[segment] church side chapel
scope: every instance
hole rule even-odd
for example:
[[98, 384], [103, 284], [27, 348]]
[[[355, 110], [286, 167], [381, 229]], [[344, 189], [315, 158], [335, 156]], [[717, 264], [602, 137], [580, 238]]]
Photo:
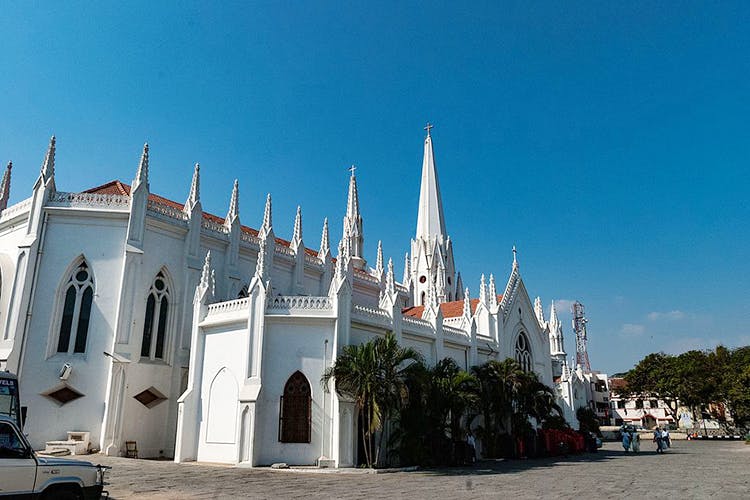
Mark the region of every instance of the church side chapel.
[[521, 276], [514, 247], [504, 287], [498, 290], [494, 275], [482, 276], [473, 299], [455, 267], [453, 243], [447, 232], [429, 124], [425, 138], [416, 232], [404, 261], [403, 278], [397, 282], [392, 258], [386, 260], [380, 242], [373, 267], [365, 261], [363, 224], [355, 169], [351, 169], [342, 232], [333, 248], [327, 218], [312, 248], [304, 241], [302, 210], [298, 208], [290, 240], [276, 236], [270, 193], [257, 230], [240, 223], [239, 184], [234, 181], [225, 218], [203, 212], [200, 197], [200, 166], [196, 163], [187, 199], [183, 204], [152, 194], [149, 182], [149, 147], [145, 145], [131, 185], [116, 180], [80, 193], [58, 191], [55, 182], [55, 141], [53, 137], [30, 197], [8, 207], [12, 165], [8, 165], [0, 187], [0, 319], [0, 367], [18, 374], [27, 416], [25, 429], [37, 449], [71, 431], [89, 431], [91, 446], [111, 455], [125, 455], [126, 442], [136, 441], [139, 455], [256, 466], [279, 462], [313, 465], [323, 456], [331, 466], [342, 467], [360, 464], [357, 405], [321, 384], [321, 377], [344, 347], [392, 334], [400, 345], [416, 349], [430, 365], [450, 357], [464, 370], [491, 360], [513, 359], [549, 386], [557, 385], [560, 405], [573, 405], [570, 373], [562, 343], [562, 330], [553, 305], [547, 322], [538, 298], [533, 306]]

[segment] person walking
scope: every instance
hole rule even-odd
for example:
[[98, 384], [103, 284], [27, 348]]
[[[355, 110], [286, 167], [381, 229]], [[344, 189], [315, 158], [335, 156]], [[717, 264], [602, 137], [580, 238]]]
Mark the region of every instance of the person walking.
[[662, 432], [662, 436], [663, 442], [665, 449], [667, 448], [671, 448], [671, 440], [668, 428], [665, 426]]
[[631, 445], [633, 452], [637, 453], [640, 452], [640, 436], [637, 430], [635, 430], [632, 434], [631, 441]]
[[622, 437], [622, 445], [626, 454], [629, 450], [630, 446], [631, 442], [630, 443], [631, 435], [627, 428], [625, 428], [621, 431]]
[[657, 446], [657, 450], [656, 448], [657, 453], [663, 453], [663, 439], [661, 429], [657, 426], [654, 431], [653, 443], [654, 442]]

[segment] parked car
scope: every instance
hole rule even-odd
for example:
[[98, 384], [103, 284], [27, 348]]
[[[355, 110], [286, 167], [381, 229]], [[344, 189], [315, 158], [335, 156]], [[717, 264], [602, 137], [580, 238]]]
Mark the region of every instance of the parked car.
[[0, 497], [25, 498], [41, 498], [47, 500], [79, 500], [100, 499], [103, 493], [105, 466], [95, 465], [89, 462], [77, 460], [37, 456], [13, 419], [5, 416], [0, 416]]

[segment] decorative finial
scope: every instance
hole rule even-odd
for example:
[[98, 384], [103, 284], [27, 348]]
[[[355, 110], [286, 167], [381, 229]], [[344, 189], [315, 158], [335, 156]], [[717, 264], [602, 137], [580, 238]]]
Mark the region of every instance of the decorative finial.
[[463, 315], [467, 318], [471, 316], [471, 312], [470, 293], [468, 286], [465, 290], [464, 296], [463, 311]]
[[427, 137], [431, 137], [431, 128], [432, 128], [435, 126], [428, 122], [424, 128], [427, 132]]
[[272, 194], [268, 193], [264, 210], [264, 214], [262, 226], [262, 230], [266, 231], [270, 231], [272, 227], [272, 206], [271, 195]]
[[10, 192], [11, 173], [12, 167], [12, 162], [9, 161], [7, 165], [6, 171], [4, 173], [0, 182], [0, 211], [5, 210], [8, 204]]
[[230, 199], [230, 204], [227, 216], [225, 220], [225, 225], [229, 226], [238, 218], [239, 214], [239, 203], [238, 180], [235, 178]]
[[319, 258], [323, 258], [326, 254], [330, 252], [329, 236], [328, 219], [325, 217], [324, 221], [322, 233], [321, 238], [321, 244], [319, 252]]
[[355, 176], [355, 172], [357, 168], [353, 163], [351, 166], [348, 170], [351, 172], [351, 176], [353, 177]]
[[513, 256], [513, 262], [514, 264], [517, 263], [517, 250], [515, 245], [514, 244], [512, 248]]
[[377, 252], [376, 263], [376, 272], [381, 273], [382, 273], [383, 269], [383, 257], [382, 242], [380, 239], [378, 242]]
[[189, 194], [188, 198], [184, 206], [185, 212], [189, 212], [198, 202], [200, 198], [200, 167], [199, 163], [195, 163]]
[[493, 274], [490, 274], [489, 285], [489, 302], [492, 307], [495, 307], [497, 304], [497, 296], [495, 280]]
[[386, 290], [390, 293], [395, 293], [395, 285], [394, 268], [392, 259], [389, 258], [387, 269], [386, 280]]
[[405, 252], [404, 263], [404, 271], [402, 283], [406, 286], [408, 286], [411, 279], [411, 269], [409, 256], [408, 251], [406, 254]]
[[54, 177], [55, 164], [56, 142], [56, 137], [53, 135], [50, 139], [48, 150], [43, 164], [42, 166], [41, 173], [45, 181], [49, 179]]
[[297, 245], [302, 242], [302, 220], [301, 207], [298, 205], [295, 218], [293, 232], [293, 236], [291, 242], [292, 245]]
[[208, 249], [205, 259], [201, 275], [201, 283], [200, 281], [202, 287], [208, 287], [209, 285], [210, 274], [211, 266], [211, 253]]
[[479, 299], [482, 303], [487, 304], [487, 288], [484, 274], [482, 274], [480, 280], [480, 290]]
[[142, 155], [134, 182], [133, 189], [134, 189], [139, 185], [144, 183], [148, 186], [149, 168], [149, 146], [146, 142], [143, 147]]

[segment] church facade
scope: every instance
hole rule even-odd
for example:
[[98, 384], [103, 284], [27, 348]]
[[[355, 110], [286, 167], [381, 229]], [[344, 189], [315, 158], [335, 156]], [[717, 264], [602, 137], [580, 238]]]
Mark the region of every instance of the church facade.
[[93, 445], [108, 454], [123, 454], [126, 441], [136, 441], [141, 456], [173, 456], [177, 462], [190, 460], [257, 465], [276, 463], [313, 464], [322, 456], [337, 466], [357, 465], [357, 412], [355, 404], [324, 388], [319, 380], [344, 345], [358, 344], [392, 331], [400, 344], [416, 348], [430, 364], [449, 356], [465, 369], [492, 359], [516, 358], [524, 369], [535, 371], [546, 384], [559, 388], [560, 402], [567, 405], [563, 383], [570, 378], [554, 306], [547, 322], [538, 301], [531, 303], [514, 252], [501, 290], [492, 275], [480, 280], [477, 296], [472, 298], [455, 267], [452, 242], [447, 232], [429, 127], [424, 147], [417, 229], [404, 262], [402, 279], [397, 281], [392, 259], [385, 260], [379, 243], [374, 266], [367, 266], [356, 176], [352, 170], [340, 241], [332, 248], [327, 219], [313, 248], [305, 244], [299, 207], [290, 240], [275, 236], [270, 194], [258, 230], [240, 224], [239, 187], [235, 180], [225, 218], [203, 212], [200, 197], [200, 168], [197, 164], [184, 205], [150, 192], [148, 145], [144, 149], [132, 184], [114, 181], [78, 194], [58, 191], [55, 182], [55, 141], [53, 137], [30, 197], [10, 207], [10, 164], [0, 187], [0, 366], [18, 374], [27, 417], [25, 429], [36, 448], [73, 430], [90, 432]]

